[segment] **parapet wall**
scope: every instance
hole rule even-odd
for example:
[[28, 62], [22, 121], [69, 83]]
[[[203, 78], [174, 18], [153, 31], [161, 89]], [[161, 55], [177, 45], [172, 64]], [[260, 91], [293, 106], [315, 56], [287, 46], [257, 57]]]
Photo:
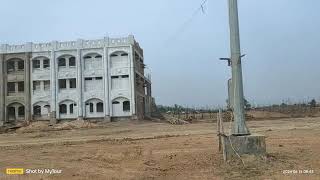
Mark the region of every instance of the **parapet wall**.
[[89, 40], [78, 39], [77, 41], [67, 41], [63, 42], [55, 41], [44, 43], [35, 43], [29, 42], [25, 44], [19, 45], [15, 45], [1, 44], [0, 50], [0, 54], [7, 53], [11, 53], [32, 52], [40, 52], [56, 50], [58, 51], [61, 50], [68, 50], [80, 48], [84, 49], [87, 48], [99, 48], [108, 47], [134, 45], [142, 55], [142, 51], [143, 52], [139, 45], [139, 43], [135, 41], [134, 36], [132, 35], [127, 36], [129, 37], [118, 38], [114, 38], [104, 37], [103, 39]]

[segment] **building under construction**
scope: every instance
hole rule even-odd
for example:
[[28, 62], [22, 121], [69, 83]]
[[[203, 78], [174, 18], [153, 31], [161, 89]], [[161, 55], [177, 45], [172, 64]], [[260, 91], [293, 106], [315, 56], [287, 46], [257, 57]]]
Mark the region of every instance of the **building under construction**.
[[75, 119], [102, 118], [108, 121], [117, 118], [143, 118], [150, 115], [153, 100], [151, 96], [151, 82], [150, 75], [145, 75], [145, 68], [143, 50], [131, 35], [123, 38], [112, 38], [106, 37], [102, 39], [92, 40], [85, 40], [79, 39], [75, 41], [60, 42], [56, 41], [45, 43], [28, 43], [21, 45], [12, 45], [2, 44], [0, 51], [0, 121], [1, 125], [11, 122], [37, 120], [51, 120], [52, 122], [63, 119]]

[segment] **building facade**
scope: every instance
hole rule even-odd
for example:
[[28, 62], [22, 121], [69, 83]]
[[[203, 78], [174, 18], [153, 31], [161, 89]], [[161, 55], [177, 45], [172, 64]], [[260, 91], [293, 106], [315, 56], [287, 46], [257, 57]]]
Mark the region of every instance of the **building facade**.
[[52, 122], [63, 119], [76, 119], [103, 118], [106, 120], [113, 118], [132, 118], [139, 119], [151, 115], [151, 104], [152, 104], [150, 75], [145, 76], [145, 67], [143, 55], [143, 51], [132, 35], [122, 38], [112, 38], [106, 37], [102, 39], [92, 40], [82, 40], [63, 42], [54, 41], [47, 43], [28, 43], [21, 45], [9, 45], [5, 44], [1, 45], [0, 54], [0, 124], [19, 121], [20, 120], [51, 120]]

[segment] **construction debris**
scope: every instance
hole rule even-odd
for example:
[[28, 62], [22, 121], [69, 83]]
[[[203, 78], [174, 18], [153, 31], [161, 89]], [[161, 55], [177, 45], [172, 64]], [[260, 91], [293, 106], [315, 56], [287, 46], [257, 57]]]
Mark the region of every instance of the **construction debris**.
[[165, 120], [172, 124], [176, 125], [189, 124], [189, 122], [175, 117], [169, 116], [165, 116]]

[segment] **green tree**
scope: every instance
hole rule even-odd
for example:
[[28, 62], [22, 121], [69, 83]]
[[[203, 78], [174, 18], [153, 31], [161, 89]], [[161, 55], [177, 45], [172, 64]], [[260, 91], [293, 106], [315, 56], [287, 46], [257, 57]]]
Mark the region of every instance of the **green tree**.
[[309, 102], [310, 107], [316, 107], [316, 101], [317, 100], [313, 99]]

